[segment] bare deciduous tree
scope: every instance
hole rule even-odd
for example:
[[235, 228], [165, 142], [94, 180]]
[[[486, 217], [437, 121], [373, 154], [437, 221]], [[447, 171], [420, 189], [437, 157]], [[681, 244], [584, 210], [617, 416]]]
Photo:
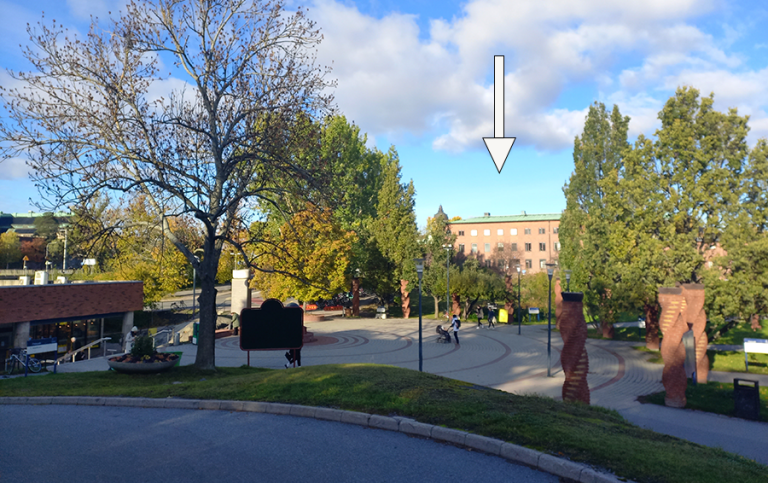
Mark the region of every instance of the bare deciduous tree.
[[[85, 37], [77, 37], [54, 22], [29, 28], [31, 45], [23, 51], [35, 70], [10, 75], [25, 87], [0, 91], [7, 117], [0, 125], [0, 144], [4, 157], [26, 155], [46, 205], [82, 205], [101, 192], [121, 192], [129, 197], [142, 193], [159, 216], [165, 235], [194, 266], [201, 280], [199, 348], [195, 365], [201, 369], [214, 369], [215, 291], [214, 284], [222, 245], [227, 241], [250, 262], [244, 242], [232, 234], [244, 231], [245, 209], [276, 201], [284, 192], [312, 187], [321, 168], [295, 155], [312, 137], [307, 135], [307, 125], [331, 111], [331, 97], [325, 94], [327, 69], [315, 65], [315, 49], [322, 37], [301, 9], [288, 13], [280, 0], [158, 0], [154, 2], [132, 1], [121, 15], [102, 30], [95, 19]], [[169, 217], [193, 216], [204, 234], [203, 255], [199, 262], [194, 255], [195, 248], [174, 234]]]

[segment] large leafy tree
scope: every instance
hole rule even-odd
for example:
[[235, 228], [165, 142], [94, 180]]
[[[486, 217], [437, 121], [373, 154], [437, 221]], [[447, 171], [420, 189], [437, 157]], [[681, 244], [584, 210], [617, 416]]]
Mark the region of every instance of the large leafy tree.
[[[158, 215], [166, 237], [196, 269], [201, 281], [199, 344], [195, 364], [199, 369], [214, 370], [215, 279], [223, 244], [228, 242], [251, 263], [242, 241], [234, 239], [245, 208], [274, 202], [288, 191], [309, 191], [325, 168], [325, 164], [298, 164], [296, 154], [314, 137], [305, 135], [303, 117], [324, 117], [332, 100], [324, 94], [326, 70], [315, 65], [312, 50], [322, 38], [301, 10], [287, 13], [280, 2], [231, 0], [130, 1], [122, 15], [103, 31], [95, 19], [85, 37], [68, 34], [56, 23], [29, 28], [32, 45], [24, 51], [35, 72], [10, 74], [29, 88], [2, 91], [7, 120], [0, 125], [0, 138], [5, 156], [28, 156], [35, 179], [53, 205], [84, 204], [98, 192], [113, 191], [134, 195], [143, 194]], [[176, 233], [170, 220], [189, 215], [196, 220], [203, 235], [202, 258], [194, 257], [196, 247], [186, 244]], [[184, 86], [158, 98], [155, 93], [171, 85], [163, 75], [171, 69], [184, 81]]]
[[629, 147], [627, 136], [629, 118], [621, 115], [616, 105], [609, 115], [603, 103], [595, 103], [589, 109], [582, 135], [575, 138], [573, 154], [575, 169], [564, 189], [567, 204], [559, 225], [562, 248], [560, 255], [560, 265], [573, 271], [572, 285], [585, 291], [585, 304], [592, 315], [598, 317], [602, 325], [604, 337], [612, 337], [612, 325], [618, 304], [614, 285], [618, 275], [611, 261], [611, 248], [610, 243], [615, 220], [606, 205], [606, 199], [611, 191], [610, 184], [615, 184], [618, 174], [622, 167], [622, 159]]
[[418, 232], [415, 220], [414, 205], [415, 190], [412, 179], [408, 184], [402, 184], [398, 154], [392, 148], [388, 154], [388, 161], [383, 171], [382, 187], [379, 192], [376, 219], [372, 221], [372, 233], [381, 253], [389, 262], [393, 269], [386, 284], [394, 291], [399, 285], [404, 318], [408, 317], [410, 312], [409, 293], [413, 286], [408, 289], [408, 284], [418, 280], [413, 260], [419, 254], [418, 239]]
[[292, 296], [303, 302], [332, 296], [345, 289], [354, 233], [344, 231], [338, 223], [334, 221], [331, 210], [324, 210], [309, 204], [306, 209], [295, 214], [292, 219], [267, 236], [273, 238], [270, 243], [261, 244], [262, 251], [255, 254], [266, 271], [257, 271], [252, 282], [270, 297], [284, 299]]
[[21, 247], [21, 243], [18, 236], [14, 231], [11, 230], [4, 233], [0, 234], [0, 266], [5, 267], [7, 270], [9, 264], [20, 261], [22, 257]]
[[424, 292], [433, 298], [434, 304], [434, 317], [439, 318], [439, 302], [447, 292], [447, 271], [449, 267], [448, 258], [451, 254], [442, 245], [453, 244], [457, 237], [448, 230], [448, 219], [441, 217], [434, 218], [428, 218], [426, 230], [422, 237], [421, 246], [424, 251], [426, 258], [422, 284]]

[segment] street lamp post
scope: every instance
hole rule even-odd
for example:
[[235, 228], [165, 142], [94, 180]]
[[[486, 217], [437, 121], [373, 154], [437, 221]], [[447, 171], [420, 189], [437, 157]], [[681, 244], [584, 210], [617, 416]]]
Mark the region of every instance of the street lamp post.
[[421, 372], [423, 369], [422, 342], [422, 280], [424, 265], [424, 258], [418, 258], [414, 260], [418, 276], [419, 284], [419, 371]]
[[521, 335], [521, 316], [522, 312], [521, 305], [521, 287], [520, 283], [521, 277], [521, 268], [519, 264], [515, 267], [518, 274], [518, 309], [517, 313], [518, 323], [518, 335]]
[[547, 347], [548, 361], [547, 376], [552, 378], [551, 371], [551, 283], [554, 271], [555, 264], [546, 264], [549, 283], [548, 298], [548, 338]]
[[567, 284], [566, 291], [569, 292], [570, 292], [570, 282], [572, 271], [570, 270], [565, 270], [566, 280]]
[[447, 255], [446, 269], [447, 275], [447, 287], [446, 310], [446, 316], [449, 317], [449, 309], [451, 300], [450, 299], [450, 280], [449, 271], [450, 255], [450, 251], [453, 245], [447, 244], [442, 246], [442, 248], [446, 249]]

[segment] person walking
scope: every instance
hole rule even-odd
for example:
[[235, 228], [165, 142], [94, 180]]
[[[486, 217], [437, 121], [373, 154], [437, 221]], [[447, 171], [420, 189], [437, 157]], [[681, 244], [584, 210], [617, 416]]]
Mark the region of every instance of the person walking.
[[478, 322], [478, 324], [475, 328], [481, 328], [482, 326], [483, 311], [482, 307], [478, 305], [476, 309], [476, 313]]
[[456, 345], [460, 345], [459, 338], [458, 336], [461, 323], [459, 318], [458, 315], [454, 315], [452, 320], [452, 324], [453, 332], [456, 343]]
[[495, 313], [495, 306], [489, 304], [488, 309], [488, 328], [490, 328], [494, 327], [494, 320], [496, 316]]

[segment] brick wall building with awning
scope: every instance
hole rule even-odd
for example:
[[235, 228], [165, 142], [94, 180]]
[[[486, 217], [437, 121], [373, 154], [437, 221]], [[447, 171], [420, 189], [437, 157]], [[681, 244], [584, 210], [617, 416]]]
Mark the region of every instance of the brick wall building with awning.
[[96, 282], [32, 285], [0, 286], [0, 355], [12, 348], [26, 348], [28, 339], [54, 337], [59, 340], [59, 352], [67, 352], [98, 339], [93, 330], [97, 321], [107, 318], [122, 318], [122, 334], [127, 333], [133, 325], [133, 313], [143, 309], [143, 281], [114, 281], [112, 282]]

